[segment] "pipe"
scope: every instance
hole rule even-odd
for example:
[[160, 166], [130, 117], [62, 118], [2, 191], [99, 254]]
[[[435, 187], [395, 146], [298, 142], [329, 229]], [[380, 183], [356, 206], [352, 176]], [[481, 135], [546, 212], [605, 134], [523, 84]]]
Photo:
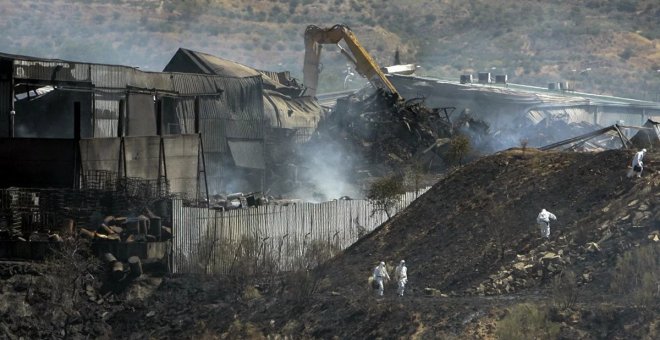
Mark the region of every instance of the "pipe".
[[122, 99], [119, 101], [118, 116], [117, 137], [123, 137], [124, 135], [125, 116], [125, 100]]
[[162, 99], [156, 99], [155, 105], [156, 113], [156, 133], [159, 137], [163, 135], [162, 130]]
[[[200, 132], [200, 128], [199, 124], [200, 122], [199, 118], [200, 112], [200, 99], [199, 97], [195, 97], [194, 104], [194, 133], [197, 134]], [[187, 133], [189, 133], [188, 130]]]
[[15, 136], [15, 111], [13, 110], [11, 110], [9, 114], [9, 136], [10, 138], [14, 138]]
[[77, 101], [75, 102], [74, 103], [74, 139], [78, 142], [81, 138], [81, 103]]

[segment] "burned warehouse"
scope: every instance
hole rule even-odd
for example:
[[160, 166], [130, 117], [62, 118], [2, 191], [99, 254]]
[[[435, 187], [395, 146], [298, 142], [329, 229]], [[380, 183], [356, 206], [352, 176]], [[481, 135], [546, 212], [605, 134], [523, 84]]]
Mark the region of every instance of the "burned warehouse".
[[[30, 162], [38, 161], [51, 171], [57, 166], [50, 166], [43, 160], [56, 158], [52, 152], [39, 150], [68, 141], [80, 137], [81, 173], [98, 170], [117, 172], [120, 176], [150, 179], [179, 176], [195, 183], [200, 182], [214, 192], [262, 190], [265, 184], [266, 153], [266, 131], [271, 131], [268, 145], [277, 153], [277, 144], [286, 140], [303, 141], [311, 133], [320, 115], [320, 107], [310, 97], [300, 97], [302, 87], [283, 84], [271, 77], [286, 76], [281, 73], [262, 73], [241, 65], [214, 57], [181, 49], [166, 68], [166, 72], [145, 72], [132, 67], [54, 60], [4, 54], [0, 55], [0, 110], [2, 115], [0, 129], [5, 138], [17, 138], [4, 143], [26, 144], [20, 148], [4, 147], [2, 152], [13, 152], [10, 162], [2, 165], [7, 172], [18, 175], [26, 169], [21, 162], [21, 156]], [[72, 187], [75, 176], [47, 176], [25, 176], [25, 180], [5, 176], [3, 186]], [[162, 152], [165, 159], [170, 154], [185, 152], [195, 162], [182, 162], [187, 168], [173, 168], [176, 162], [152, 162]], [[181, 55], [192, 55], [198, 59], [188, 59], [191, 65], [207, 65], [199, 63], [200, 54], [213, 62], [214, 68], [187, 69]], [[196, 198], [198, 185], [183, 184], [177, 187], [173, 181], [171, 190]], [[199, 141], [189, 136], [177, 146], [170, 146], [170, 142], [198, 132], [202, 137]], [[134, 166], [142, 156], [150, 160]], [[203, 150], [203, 157], [197, 158], [197, 149]], [[58, 163], [71, 158], [59, 157]], [[196, 73], [176, 73], [171, 70]]]

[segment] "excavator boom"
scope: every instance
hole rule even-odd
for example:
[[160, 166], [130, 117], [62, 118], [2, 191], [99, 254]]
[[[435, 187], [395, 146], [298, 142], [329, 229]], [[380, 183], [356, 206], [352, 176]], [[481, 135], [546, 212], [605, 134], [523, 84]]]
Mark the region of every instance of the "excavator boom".
[[[397, 99], [401, 98], [398, 92], [382, 71], [378, 65], [368, 52], [364, 49], [350, 29], [345, 25], [335, 25], [328, 29], [323, 29], [311, 24], [305, 31], [305, 55], [303, 72], [304, 78], [304, 84], [308, 90], [307, 94], [314, 96], [317, 90], [318, 82], [321, 50], [324, 44], [337, 44], [344, 55], [355, 64], [355, 68], [358, 73], [369, 80], [373, 85], [386, 91], [394, 95]], [[343, 39], [349, 50], [350, 53], [340, 46], [339, 43]]]

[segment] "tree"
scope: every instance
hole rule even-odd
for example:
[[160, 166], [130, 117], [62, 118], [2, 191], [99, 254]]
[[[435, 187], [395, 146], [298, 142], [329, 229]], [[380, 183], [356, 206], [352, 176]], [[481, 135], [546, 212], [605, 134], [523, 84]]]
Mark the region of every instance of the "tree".
[[420, 188], [424, 173], [424, 167], [422, 163], [418, 161], [412, 161], [405, 169], [405, 184], [409, 192], [412, 189], [417, 194]]
[[528, 138], [520, 138], [519, 141], [522, 151], [522, 155], [524, 158], [526, 150], [529, 142]]
[[58, 320], [64, 325], [63, 329], [65, 338], [69, 335], [73, 321], [84, 317], [84, 307], [86, 299], [82, 294], [88, 286], [95, 286], [95, 277], [100, 271], [100, 263], [91, 250], [88, 243], [81, 239], [68, 238], [61, 242], [54, 244], [53, 253], [44, 263], [44, 278], [48, 287], [50, 307], [49, 312], [54, 320]]
[[464, 158], [467, 156], [471, 149], [470, 140], [465, 136], [460, 134], [453, 137], [450, 142], [449, 145], [448, 157], [451, 162], [456, 163], [462, 167]]
[[367, 190], [367, 199], [371, 202], [374, 207], [372, 211], [372, 216], [379, 211], [384, 211], [388, 218], [391, 218], [390, 211], [401, 199], [400, 195], [405, 192], [403, 181], [399, 176], [387, 176], [374, 181]]

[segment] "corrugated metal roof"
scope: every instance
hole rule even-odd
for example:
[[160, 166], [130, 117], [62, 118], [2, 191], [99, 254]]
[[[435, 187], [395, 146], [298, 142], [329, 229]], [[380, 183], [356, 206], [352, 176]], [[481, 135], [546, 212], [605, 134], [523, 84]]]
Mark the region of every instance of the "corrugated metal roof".
[[526, 113], [525, 117], [530, 120], [534, 124], [536, 124], [548, 117], [555, 120], [561, 120], [567, 123], [589, 122], [593, 122], [593, 114], [585, 107], [558, 107], [554, 108], [539, 108], [530, 110]]
[[[132, 88], [165, 92], [178, 93], [185, 95], [213, 95], [226, 88], [232, 83], [241, 80], [227, 74], [198, 74], [167, 72], [150, 72], [127, 66], [68, 61], [56, 59], [48, 59], [0, 53], [0, 59], [11, 60], [14, 65], [14, 77], [18, 79], [30, 79], [47, 81], [72, 82], [88, 82], [96, 88], [107, 89], [121, 89]], [[248, 77], [261, 79], [261, 73], [254, 71], [249, 73]], [[241, 86], [245, 86], [256, 81], [241, 82]]]
[[265, 103], [264, 110], [266, 117], [270, 122], [270, 126], [281, 128], [312, 128], [316, 127], [317, 123], [320, 119], [322, 110], [317, 101], [310, 97], [291, 98], [283, 95], [277, 92], [264, 90]]
[[18, 79], [34, 79], [50, 81], [91, 82], [90, 75], [90, 65], [69, 62], [57, 61], [40, 61], [16, 59], [14, 62], [14, 77]]
[[215, 56], [201, 52], [181, 48], [175, 53], [178, 54], [180, 53], [185, 55], [194, 62], [207, 74], [212, 74], [231, 77], [251, 77], [261, 75], [258, 71], [242, 64]]
[[263, 120], [263, 101], [261, 76], [247, 78], [216, 78], [216, 85], [223, 90], [223, 100], [229, 109], [228, 114], [230, 118], [237, 120]]
[[207, 94], [219, 93], [221, 89], [217, 88], [214, 78], [207, 75], [195, 74], [173, 73], [171, 78], [174, 90], [184, 95]]
[[129, 84], [129, 77], [128, 73], [131, 69], [127, 67], [120, 67], [112, 65], [96, 65], [91, 70], [91, 76], [92, 82], [96, 87], [105, 88], [126, 88], [126, 85]]
[[649, 129], [641, 129], [630, 139], [636, 147], [641, 147], [656, 148], [660, 147], [660, 119], [656, 121], [652, 119], [648, 119], [644, 126]]

